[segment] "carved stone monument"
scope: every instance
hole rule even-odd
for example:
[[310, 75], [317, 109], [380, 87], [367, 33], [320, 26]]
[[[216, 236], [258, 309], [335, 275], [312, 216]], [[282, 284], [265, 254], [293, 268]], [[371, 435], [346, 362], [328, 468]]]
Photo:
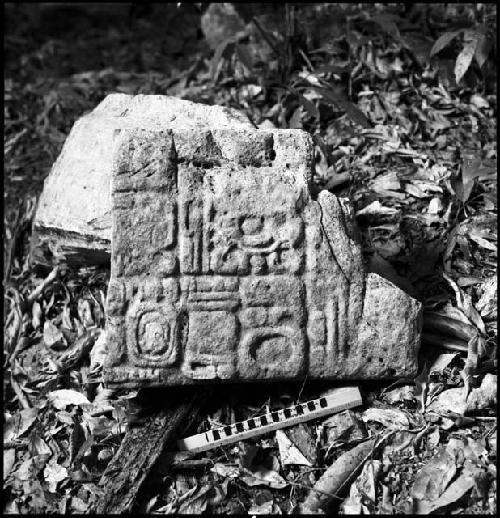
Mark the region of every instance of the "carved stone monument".
[[421, 305], [384, 278], [363, 272], [361, 249], [357, 243], [349, 204], [324, 190], [315, 201], [310, 194], [313, 148], [309, 134], [299, 130], [258, 131], [242, 127], [211, 129], [117, 129], [111, 188], [112, 226], [111, 277], [107, 298], [108, 337], [109, 353], [104, 375], [108, 384], [122, 386], [187, 384], [221, 380], [238, 381], [309, 379], [389, 378], [416, 375], [421, 322]]

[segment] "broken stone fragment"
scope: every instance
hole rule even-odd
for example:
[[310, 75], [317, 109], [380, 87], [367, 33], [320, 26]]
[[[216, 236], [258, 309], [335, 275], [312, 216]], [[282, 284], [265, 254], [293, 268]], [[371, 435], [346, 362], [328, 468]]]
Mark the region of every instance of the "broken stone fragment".
[[142, 95], [110, 94], [94, 110], [81, 118], [75, 123], [56, 162], [46, 180], [38, 205], [33, 228], [33, 258], [35, 263], [48, 263], [52, 256], [63, 257], [71, 264], [109, 264], [110, 256], [111, 222], [111, 200], [110, 189], [112, 162], [112, 146], [114, 130], [121, 128], [144, 128], [153, 129], [186, 128], [206, 129], [219, 128], [253, 128], [245, 115], [237, 111], [219, 106], [208, 106], [163, 95]]
[[355, 379], [408, 377], [416, 375], [421, 323], [421, 304], [377, 274], [365, 274], [349, 203], [323, 190], [315, 201], [308, 190], [313, 168], [313, 146], [309, 134], [298, 130], [255, 130], [242, 127], [227, 129], [124, 129], [116, 132], [112, 182], [112, 233], [111, 278], [107, 294], [108, 355], [104, 373], [107, 384], [118, 386], [149, 386], [203, 383], [210, 381], [241, 381], [303, 379]]

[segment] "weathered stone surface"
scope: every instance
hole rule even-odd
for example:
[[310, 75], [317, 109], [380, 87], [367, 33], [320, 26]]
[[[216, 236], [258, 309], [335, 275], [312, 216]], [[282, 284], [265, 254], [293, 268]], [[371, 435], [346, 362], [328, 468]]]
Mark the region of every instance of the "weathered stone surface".
[[202, 129], [196, 130], [175, 129], [164, 131], [126, 130], [117, 133], [112, 182], [112, 204], [113, 222], [111, 276], [107, 299], [109, 354], [104, 376], [108, 383], [125, 386], [189, 384], [211, 380], [242, 381], [295, 379], [303, 377], [326, 379], [388, 378], [416, 374], [421, 322], [421, 304], [375, 273], [365, 277], [360, 246], [356, 243], [350, 205], [324, 190], [314, 201], [308, 187], [312, 171], [312, 141], [307, 133], [297, 130]]
[[137, 128], [154, 129], [183, 128], [204, 129], [236, 127], [253, 127], [245, 115], [237, 111], [218, 106], [208, 106], [168, 96], [112, 94], [106, 97], [94, 110], [77, 121], [74, 125], [59, 156], [46, 180], [39, 202], [34, 222], [34, 232], [35, 262], [40, 261], [47, 250], [53, 255], [66, 257], [69, 263], [97, 264], [109, 262], [111, 231], [111, 201], [110, 188], [112, 164], [112, 144], [114, 131], [119, 128]]

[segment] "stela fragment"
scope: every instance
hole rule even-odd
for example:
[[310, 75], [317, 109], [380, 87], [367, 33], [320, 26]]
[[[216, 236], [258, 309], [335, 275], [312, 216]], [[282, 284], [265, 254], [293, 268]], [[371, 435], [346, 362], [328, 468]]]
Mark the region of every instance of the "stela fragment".
[[217, 129], [178, 129], [164, 130], [124, 129], [116, 131], [111, 184], [112, 229], [111, 248], [111, 278], [107, 296], [108, 354], [104, 377], [108, 385], [136, 387], [201, 383], [212, 381], [270, 381], [300, 379], [377, 379], [416, 375], [421, 326], [421, 304], [378, 275], [365, 273], [349, 204], [324, 190], [313, 200], [309, 188], [313, 167], [313, 145], [308, 133], [298, 130], [258, 130], [240, 127]]

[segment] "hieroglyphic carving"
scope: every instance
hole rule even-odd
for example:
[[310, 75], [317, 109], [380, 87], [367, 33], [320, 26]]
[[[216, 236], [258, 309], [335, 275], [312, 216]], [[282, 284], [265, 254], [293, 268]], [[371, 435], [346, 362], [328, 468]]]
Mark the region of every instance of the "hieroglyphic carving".
[[243, 379], [264, 378], [276, 379], [299, 376], [304, 371], [305, 343], [302, 329], [305, 315], [303, 285], [301, 277], [276, 275], [243, 277], [240, 287], [243, 309], [239, 314], [242, 327], [242, 338], [239, 350], [239, 374]]
[[[122, 141], [118, 155], [117, 175], [119, 179], [113, 190], [114, 243], [111, 284], [108, 296], [109, 322], [115, 338], [126, 341], [126, 347], [116, 346], [112, 367], [123, 376], [122, 364], [137, 369], [161, 368], [152, 383], [171, 384], [213, 379], [292, 379], [308, 374], [313, 378], [341, 377], [349, 369], [363, 298], [363, 271], [360, 249], [350, 235], [343, 208], [332, 195], [320, 195], [319, 201], [312, 201], [307, 190], [308, 146], [291, 136], [261, 132], [241, 132], [235, 136], [231, 132], [179, 133], [135, 132]], [[164, 153], [145, 153], [141, 148], [162, 149]], [[301, 145], [304, 162], [301, 166], [297, 149]], [[143, 175], [145, 186], [137, 181], [137, 175]], [[163, 143], [171, 137], [172, 144]]]
[[233, 312], [216, 310], [208, 311], [198, 311], [189, 312], [187, 340], [182, 371], [185, 375], [194, 379], [232, 379], [236, 371], [235, 354], [238, 338], [238, 325], [236, 316]]
[[181, 206], [181, 245], [180, 249], [181, 257], [181, 272], [187, 274], [201, 273], [203, 253], [203, 200], [195, 199], [194, 200], [184, 201]]
[[200, 277], [184, 277], [181, 282], [183, 306], [187, 313], [185, 356], [182, 368], [182, 372], [193, 379], [230, 378], [235, 375], [235, 352], [238, 339], [238, 323], [234, 312], [239, 307], [238, 284], [238, 278], [226, 277], [198, 276]]
[[[152, 158], [141, 150], [141, 146], [152, 147], [151, 141], [139, 134], [124, 146], [129, 154], [129, 166], [118, 165], [118, 180], [113, 193], [116, 238], [115, 271], [118, 276], [144, 275], [147, 268], [157, 278], [173, 275], [179, 263], [180, 280], [178, 297], [167, 296], [167, 302], [153, 290], [146, 293], [146, 284], [139, 287], [135, 297], [141, 303], [132, 303], [133, 297], [125, 314], [129, 360], [137, 365], [179, 365], [183, 374], [194, 379], [219, 377], [230, 378], [238, 374], [241, 378], [296, 377], [305, 369], [306, 343], [303, 329], [305, 321], [305, 289], [301, 275], [305, 261], [304, 224], [300, 211], [302, 193], [292, 185], [272, 186], [275, 179], [272, 167], [265, 168], [263, 162], [272, 156], [272, 138], [264, 137], [265, 144], [261, 151], [259, 140], [253, 137], [252, 148], [262, 154], [253, 162], [233, 148], [240, 164], [257, 166], [251, 199], [247, 200], [242, 179], [226, 168], [217, 169], [222, 157], [211, 133], [207, 133], [207, 143], [197, 142], [192, 161], [183, 160], [175, 167], [169, 164], [174, 146], [163, 146], [166, 156]], [[167, 190], [157, 190], [151, 178], [156, 178], [160, 186], [166, 183], [157, 170], [146, 177], [151, 188], [138, 196], [130, 186], [137, 186], [136, 176], [150, 170], [154, 163], [173, 178]], [[131, 253], [133, 242], [140, 245]], [[145, 163], [135, 163], [139, 156]], [[211, 156], [204, 161], [203, 152]]]

